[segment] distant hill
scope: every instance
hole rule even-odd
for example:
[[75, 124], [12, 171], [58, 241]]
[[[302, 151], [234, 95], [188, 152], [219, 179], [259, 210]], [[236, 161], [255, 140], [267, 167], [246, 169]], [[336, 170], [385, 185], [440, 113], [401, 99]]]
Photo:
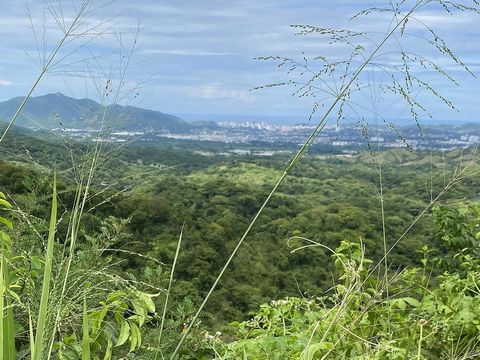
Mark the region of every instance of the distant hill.
[[[29, 98], [27, 104], [15, 125], [31, 128], [43, 128], [52, 129], [56, 128], [77, 129], [97, 129], [101, 127], [103, 115], [106, 110], [107, 116], [106, 126], [119, 131], [156, 131], [185, 132], [201, 128], [214, 128], [219, 126], [215, 123], [209, 122], [189, 123], [178, 117], [157, 111], [144, 109], [130, 106], [112, 105], [106, 107], [90, 99], [77, 99], [58, 93]], [[0, 103], [0, 123], [8, 121], [13, 115], [23, 99], [21, 96]]]

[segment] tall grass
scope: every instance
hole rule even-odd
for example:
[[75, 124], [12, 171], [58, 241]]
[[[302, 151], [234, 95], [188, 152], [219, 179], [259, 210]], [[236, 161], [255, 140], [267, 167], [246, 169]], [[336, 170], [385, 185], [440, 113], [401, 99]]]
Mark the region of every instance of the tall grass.
[[2, 343], [0, 345], [0, 358], [4, 358], [4, 335], [5, 337], [4, 330], [4, 320], [3, 322], [4, 316], [4, 310], [5, 306], [4, 301], [4, 292], [5, 288], [4, 279], [4, 265], [3, 260], [0, 266], [0, 310], [2, 315], [0, 321], [0, 339], [2, 339]]
[[[53, 186], [52, 204], [48, 237], [45, 257], [44, 272], [42, 283], [42, 288], [39, 311], [37, 321], [34, 352], [32, 355], [32, 359], [37, 360], [42, 360], [42, 353], [45, 347], [44, 344], [45, 334], [47, 330], [46, 325], [47, 314], [50, 294], [50, 285], [52, 277], [52, 268], [53, 256], [57, 219], [57, 202], [56, 179], [56, 175], [54, 175]], [[50, 353], [46, 355], [50, 359]]]
[[[15, 359], [15, 331], [13, 313], [10, 296], [5, 296], [10, 287], [10, 277], [9, 264], [12, 260], [12, 241], [9, 235], [0, 228], [0, 243], [1, 256], [0, 265], [1, 269], [0, 280], [1, 284], [0, 289], [0, 358], [10, 360]], [[13, 207], [6, 199], [5, 195], [0, 191], [0, 209], [3, 208], [11, 209]], [[10, 230], [14, 229], [11, 221], [1, 216], [0, 217], [0, 226], [3, 226]]]
[[[22, 314], [27, 308], [29, 333], [30, 355], [32, 359], [49, 359], [60, 351], [58, 347], [62, 340], [65, 324], [75, 323], [74, 317], [79, 316], [82, 320], [82, 359], [89, 359], [90, 342], [94, 342], [102, 332], [115, 327], [107, 323], [107, 318], [97, 321], [101, 328], [93, 329], [93, 316], [98, 316], [102, 295], [106, 298], [117, 289], [129, 290], [120, 300], [127, 302], [137, 300], [135, 311], [141, 312], [143, 317], [132, 321], [131, 328], [138, 328], [134, 321], [143, 324], [151, 307], [151, 299], [135, 287], [140, 284], [117, 275], [110, 269], [120, 264], [101, 260], [102, 254], [116, 249], [91, 249], [96, 252], [89, 257], [100, 260], [94, 267], [81, 271], [75, 268], [81, 260], [79, 256], [79, 241], [84, 215], [102, 204], [92, 204], [92, 191], [98, 169], [119, 150], [100, 141], [90, 141], [85, 148], [72, 143], [71, 139], [60, 138], [69, 153], [72, 162], [69, 167], [62, 164], [54, 174], [51, 210], [45, 253], [43, 257], [43, 275], [38, 305], [33, 298], [27, 298], [27, 303], [22, 303], [23, 299], [15, 298], [16, 308]], [[97, 93], [103, 108], [95, 126], [98, 137], [106, 139], [114, 129], [111, 119], [121, 119], [122, 115], [111, 113], [112, 106], [121, 100], [125, 101], [125, 94], [131, 93], [132, 88], [126, 89], [126, 74], [130, 67], [132, 56], [137, 47], [138, 32], [132, 31], [132, 47], [127, 47], [124, 37], [112, 29], [112, 17], [99, 17], [100, 12], [114, 1], [83, 0], [78, 3], [44, 1], [43, 9], [44, 20], [37, 21], [27, 3], [27, 10], [38, 53], [30, 57], [39, 68], [39, 73], [26, 95], [1, 133], [0, 142], [3, 142], [22, 113], [29, 99], [47, 75], [79, 75], [78, 68], [84, 69], [81, 74]], [[1, 329], [0, 358], [13, 360], [15, 356], [15, 340], [18, 335], [13, 326], [13, 308], [10, 303], [13, 293], [9, 293], [8, 265], [11, 260], [10, 250], [2, 247], [10, 244], [10, 237], [0, 229], [2, 243], [1, 262], [2, 283], [1, 310], [4, 315]], [[92, 55], [91, 48], [96, 40], [109, 36], [119, 43], [121, 58], [118, 71], [114, 73], [113, 67], [108, 71], [104, 70], [97, 55]], [[57, 218], [57, 175], [66, 182], [75, 185], [75, 197], [71, 208]], [[15, 211], [27, 220], [29, 228], [43, 241], [42, 231], [29, 221], [29, 216], [18, 205]], [[67, 234], [56, 234], [57, 223], [64, 223], [68, 217]], [[131, 336], [133, 351], [142, 342], [136, 333]], [[11, 206], [0, 192], [0, 206]], [[0, 216], [0, 223], [12, 227], [10, 221]], [[103, 352], [106, 357], [111, 356], [113, 346]], [[122, 193], [121, 189], [104, 202], [108, 201]], [[159, 290], [154, 285], [142, 284], [150, 289]], [[113, 311], [115, 304], [108, 304], [107, 311]], [[56, 24], [57, 28], [46, 27], [48, 22]], [[96, 338], [91, 339], [90, 334], [94, 329]], [[86, 308], [90, 299], [94, 307]], [[63, 246], [55, 246], [57, 239]], [[36, 289], [28, 289], [35, 295]], [[53, 172], [46, 166], [47, 173]], [[39, 314], [33, 316], [35, 309]], [[92, 282], [94, 286], [85, 286]]]
[[155, 354], [155, 360], [158, 358], [158, 354], [161, 352], [162, 360], [164, 357], [161, 351], [160, 347], [162, 343], [162, 338], [167, 312], [172, 284], [174, 279], [174, 275], [177, 262], [180, 251], [183, 234], [184, 226], [182, 226], [175, 253], [170, 274], [168, 285], [166, 292], [163, 309], [161, 319], [158, 338], [157, 347]]
[[90, 360], [90, 346], [89, 325], [89, 319], [87, 311], [87, 303], [86, 296], [84, 296], [83, 303], [83, 317], [82, 328], [83, 332], [82, 337], [82, 360]]

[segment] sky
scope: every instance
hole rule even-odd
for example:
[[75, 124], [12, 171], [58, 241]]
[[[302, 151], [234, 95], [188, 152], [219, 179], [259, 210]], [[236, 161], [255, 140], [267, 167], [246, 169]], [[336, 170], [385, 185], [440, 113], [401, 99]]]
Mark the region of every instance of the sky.
[[[60, 50], [55, 61], [69, 55], [43, 78], [34, 94], [61, 92], [74, 97], [95, 97], [95, 84], [80, 75], [79, 69], [100, 77], [112, 72], [115, 82], [121, 82], [119, 69], [127, 61], [117, 54], [123, 45], [123, 53], [130, 61], [124, 80], [134, 96], [122, 97], [120, 101], [193, 119], [209, 119], [210, 115], [243, 115], [247, 118], [284, 116], [307, 119], [317, 98], [292, 96], [293, 87], [279, 87], [251, 90], [257, 86], [291, 80], [304, 81], [306, 76], [298, 73], [285, 74], [286, 69], [278, 68], [275, 62], [258, 61], [256, 57], [269, 56], [290, 57], [302, 62], [305, 55], [314, 70], [317, 63], [309, 60], [324, 55], [332, 61], [348, 59], [351, 48], [330, 43], [319, 36], [298, 36], [291, 24], [302, 24], [332, 28], [347, 27], [356, 31], [371, 32], [368, 38], [358, 40], [368, 55], [374, 43], [378, 44], [389, 25], [389, 13], [373, 14], [350, 22], [348, 18], [364, 8], [386, 6], [387, 1], [331, 0], [118, 0], [110, 4], [103, 1], [93, 2], [92, 9], [99, 7], [83, 25], [88, 26], [103, 22], [95, 31], [106, 31], [93, 38], [82, 36]], [[398, 48], [417, 53], [440, 65], [458, 81], [459, 87], [420, 67], [412, 67], [412, 73], [442, 92], [442, 96], [453, 101], [458, 110], [454, 111], [426, 94], [426, 90], [414, 94], [436, 119], [477, 121], [479, 81], [419, 39], [426, 34], [420, 23], [435, 29], [472, 71], [480, 75], [479, 15], [464, 12], [451, 15], [436, 5], [420, 10], [407, 26], [411, 36], [398, 37], [387, 43], [377, 62], [391, 66], [399, 64]], [[0, 101], [26, 94], [39, 73], [43, 47], [42, 34], [45, 28], [47, 53], [53, 49], [61, 34], [57, 25], [42, 0], [31, 0], [27, 8], [21, 0], [1, 0], [0, 31]], [[409, 111], [403, 102], [388, 95], [367, 91], [354, 98], [356, 106], [347, 116], [354, 116], [362, 112], [368, 118], [372, 108], [382, 117], [394, 119], [408, 117]], [[59, 0], [46, 1], [68, 25], [81, 1], [65, 0], [59, 8]], [[385, 73], [369, 66], [361, 81], [379, 83], [385, 81]], [[135, 35], [138, 39], [132, 57], [126, 55]], [[326, 85], [334, 87], [333, 79], [326, 79]], [[82, 41], [89, 41], [78, 50], [73, 52]], [[330, 98], [321, 102], [328, 107]]]

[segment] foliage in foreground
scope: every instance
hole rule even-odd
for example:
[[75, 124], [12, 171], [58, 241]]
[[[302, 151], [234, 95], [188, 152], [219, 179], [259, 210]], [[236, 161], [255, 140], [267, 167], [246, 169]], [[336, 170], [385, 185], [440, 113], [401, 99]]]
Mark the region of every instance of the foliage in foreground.
[[[67, 281], [62, 281], [69, 258], [64, 255], [65, 248], [55, 240], [57, 203], [55, 181], [46, 252], [43, 251], [41, 242], [37, 240], [37, 246], [29, 248], [29, 242], [19, 238], [13, 238], [7, 233], [12, 233], [14, 229], [13, 223], [1, 214], [0, 219], [1, 260], [0, 271], [0, 309], [4, 319], [0, 323], [0, 358], [5, 359], [25, 358], [38, 359], [50, 358], [57, 359], [91, 359], [110, 359], [114, 350], [118, 354], [132, 352], [141, 347], [141, 336], [140, 329], [156, 310], [151, 295], [142, 291], [135, 283], [120, 276], [115, 271], [113, 258], [104, 253], [114, 239], [122, 236], [121, 225], [107, 221], [103, 223], [102, 232], [94, 238], [87, 238], [87, 242], [79, 246], [75, 253], [75, 259], [71, 264], [71, 274]], [[12, 209], [4, 194], [0, 192], [0, 208]]]
[[[372, 261], [365, 258], [361, 243], [343, 241], [332, 256], [339, 274], [339, 282], [328, 295], [315, 298], [290, 298], [272, 301], [261, 306], [259, 311], [248, 321], [233, 324], [237, 329], [236, 335], [241, 339], [230, 343], [222, 342], [217, 336], [210, 341], [219, 359], [318, 359], [322, 358], [347, 359], [473, 359], [480, 357], [480, 260], [478, 256], [479, 220], [479, 204], [461, 204], [453, 207], [437, 206], [435, 210], [438, 235], [450, 252], [446, 257], [429, 259], [430, 250], [426, 246], [421, 250], [423, 267], [406, 269], [383, 279], [373, 277]], [[445, 269], [444, 274], [431, 278], [432, 268], [439, 266]], [[458, 249], [459, 242], [468, 243], [469, 247]]]

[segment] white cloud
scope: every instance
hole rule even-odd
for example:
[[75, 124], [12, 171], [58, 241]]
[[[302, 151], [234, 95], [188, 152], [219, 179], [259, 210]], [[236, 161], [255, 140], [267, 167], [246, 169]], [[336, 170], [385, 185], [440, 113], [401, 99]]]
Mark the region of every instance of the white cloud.
[[0, 86], [8, 86], [14, 84], [11, 81], [5, 80], [0, 79]]
[[201, 50], [193, 50], [171, 49], [164, 49], [166, 50], [158, 49], [148, 49], [141, 52], [146, 55], [152, 55], [156, 54], [163, 55], [169, 55], [192, 56], [228, 56], [235, 55], [234, 53], [224, 52], [205, 51]]
[[416, 20], [416, 27], [421, 28], [423, 24], [434, 27], [457, 26], [463, 24], [474, 23], [478, 20], [474, 14], [458, 14], [454, 15], [443, 12], [436, 11], [438, 12], [418, 12], [415, 16], [411, 17]]
[[255, 97], [245, 90], [231, 89], [226, 88], [222, 87], [219, 83], [211, 83], [206, 85], [194, 87], [189, 90], [189, 94], [191, 97], [205, 99], [231, 100], [240, 101], [250, 102], [254, 101]]

